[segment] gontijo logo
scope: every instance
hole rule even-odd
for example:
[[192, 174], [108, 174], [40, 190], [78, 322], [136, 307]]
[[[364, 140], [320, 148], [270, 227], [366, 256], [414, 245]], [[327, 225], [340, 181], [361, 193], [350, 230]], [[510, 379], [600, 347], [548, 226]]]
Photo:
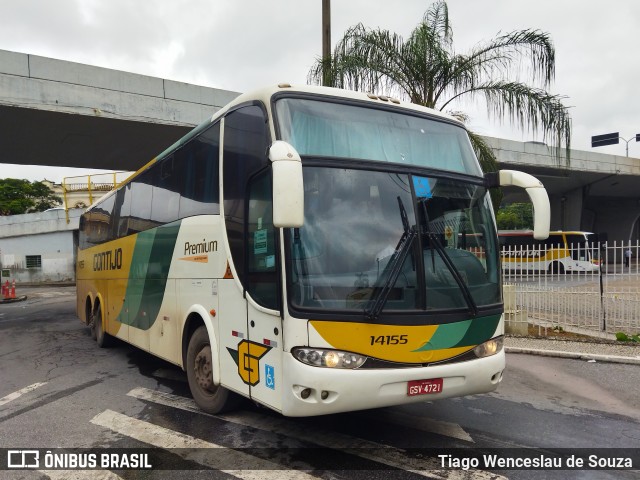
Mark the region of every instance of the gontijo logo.
[[93, 271], [118, 270], [122, 268], [123, 260], [123, 253], [122, 248], [118, 248], [102, 252], [94, 254], [93, 259]]
[[260, 374], [259, 361], [272, 347], [246, 340], [242, 340], [238, 345], [238, 350], [227, 348], [238, 367], [238, 373], [244, 383], [253, 386], [257, 385], [260, 381]]

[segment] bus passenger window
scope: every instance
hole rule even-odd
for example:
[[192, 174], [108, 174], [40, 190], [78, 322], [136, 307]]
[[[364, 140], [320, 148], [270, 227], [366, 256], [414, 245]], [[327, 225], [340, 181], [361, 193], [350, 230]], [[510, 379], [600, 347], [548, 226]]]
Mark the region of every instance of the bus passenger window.
[[113, 212], [115, 201], [115, 195], [111, 195], [99, 205], [93, 209], [91, 219], [92, 222], [93, 244], [99, 244], [107, 242], [113, 239], [113, 234], [111, 226], [111, 219]]
[[185, 145], [176, 155], [176, 159], [183, 171], [183, 181], [182, 196], [180, 200], [180, 218], [203, 214], [219, 214], [219, 161], [220, 123], [211, 126], [200, 135]]
[[114, 220], [115, 238], [120, 238], [128, 234], [128, 226], [131, 209], [131, 196], [130, 185], [126, 185], [119, 189], [116, 196], [116, 202], [114, 210], [118, 212], [117, 221]]
[[248, 248], [247, 257], [248, 277], [247, 285], [249, 294], [260, 304], [268, 308], [279, 309], [279, 303], [276, 246], [276, 239], [272, 216], [272, 183], [270, 170], [263, 170], [260, 174], [253, 178], [249, 186], [249, 207], [247, 227]]
[[158, 224], [164, 224], [172, 222], [179, 218], [180, 191], [181, 183], [181, 170], [175, 166], [174, 154], [162, 160], [158, 164], [153, 166], [153, 201], [151, 213], [151, 221]]
[[128, 234], [134, 234], [146, 230], [155, 226], [151, 221], [152, 188], [151, 183], [152, 183], [151, 172], [147, 170], [138, 175], [131, 183], [131, 208], [128, 229]]
[[252, 105], [240, 108], [227, 114], [224, 121], [223, 173], [225, 224], [233, 262], [241, 284], [246, 284], [246, 278], [247, 266], [245, 257], [246, 244], [245, 240], [246, 228], [245, 208], [248, 183], [253, 175], [268, 165], [267, 148], [270, 143], [266, 121], [263, 110], [258, 106]]

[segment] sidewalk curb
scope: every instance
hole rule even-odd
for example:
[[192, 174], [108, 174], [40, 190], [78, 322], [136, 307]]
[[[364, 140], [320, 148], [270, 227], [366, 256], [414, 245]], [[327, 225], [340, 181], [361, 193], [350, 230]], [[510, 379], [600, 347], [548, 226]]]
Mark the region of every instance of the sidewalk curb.
[[640, 365], [640, 357], [631, 357], [608, 355], [604, 355], [584, 353], [553, 350], [536, 349], [516, 347], [505, 347], [506, 353], [523, 354], [527, 354], [552, 357], [588, 360], [593, 360], [602, 362]]
[[5, 304], [15, 303], [23, 301], [27, 299], [27, 295], [23, 295], [12, 299], [0, 299], [0, 305]]

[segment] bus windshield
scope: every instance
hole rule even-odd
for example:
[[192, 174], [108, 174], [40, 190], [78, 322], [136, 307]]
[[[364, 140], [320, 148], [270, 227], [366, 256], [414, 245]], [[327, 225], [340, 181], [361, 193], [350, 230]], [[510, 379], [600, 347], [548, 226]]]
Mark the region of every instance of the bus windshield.
[[302, 155], [333, 157], [390, 162], [482, 176], [466, 132], [462, 127], [437, 119], [408, 114], [406, 110], [400, 113], [390, 110], [298, 98], [282, 98], [277, 101], [276, 108], [281, 139], [290, 143]]
[[401, 311], [461, 309], [468, 313], [470, 305], [479, 308], [500, 303], [499, 273], [494, 224], [485, 187], [455, 180], [412, 176], [407, 174], [350, 169], [306, 166], [304, 170], [305, 202], [305, 219], [303, 227], [289, 230], [289, 294], [292, 307], [303, 310], [316, 309], [367, 313], [383, 288], [387, 288], [382, 311]]

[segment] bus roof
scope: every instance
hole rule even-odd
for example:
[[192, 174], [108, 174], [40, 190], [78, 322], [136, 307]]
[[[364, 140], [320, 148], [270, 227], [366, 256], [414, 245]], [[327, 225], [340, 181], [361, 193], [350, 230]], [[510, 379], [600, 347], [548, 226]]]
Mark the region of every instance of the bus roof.
[[418, 113], [431, 115], [450, 122], [455, 123], [464, 128], [464, 124], [455, 118], [440, 111], [418, 105], [392, 97], [330, 87], [306, 85], [291, 85], [287, 83], [281, 83], [281, 84], [268, 86], [254, 91], [242, 94], [237, 97], [224, 107], [218, 111], [212, 116], [211, 120], [218, 118], [236, 106], [254, 100], [261, 100], [268, 106], [272, 96], [277, 93], [297, 93], [317, 95], [321, 95], [330, 98], [347, 99], [365, 102], [373, 104], [395, 106], [413, 111]]
[[391, 97], [329, 87], [304, 85], [291, 85], [287, 83], [268, 86], [246, 93], [241, 94], [204, 121], [153, 158], [122, 182], [113, 190], [94, 202], [87, 210], [91, 209], [108, 198], [122, 186], [128, 183], [153, 164], [181, 146], [200, 133], [210, 124], [223, 116], [229, 111], [242, 104], [257, 100], [262, 101], [269, 110], [272, 96], [277, 93], [293, 93], [323, 96], [327, 98], [355, 100], [356, 101], [369, 103], [375, 105], [383, 105], [397, 107], [425, 115], [429, 115], [459, 126], [466, 129], [463, 123], [455, 118], [440, 111], [407, 102]]

